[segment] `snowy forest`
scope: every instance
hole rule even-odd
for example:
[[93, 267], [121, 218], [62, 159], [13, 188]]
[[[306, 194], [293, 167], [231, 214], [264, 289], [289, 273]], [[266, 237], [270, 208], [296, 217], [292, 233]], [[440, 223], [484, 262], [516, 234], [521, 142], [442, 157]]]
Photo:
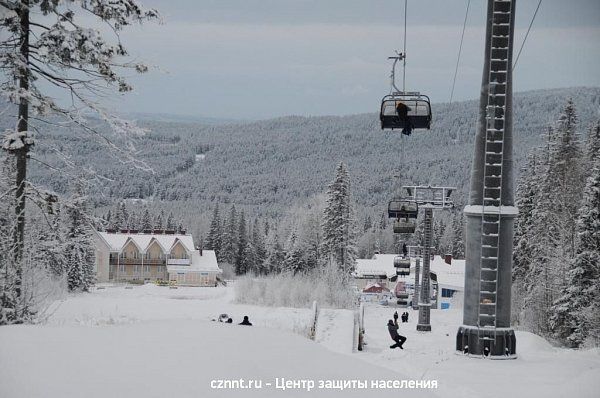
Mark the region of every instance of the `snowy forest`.
[[527, 329], [572, 347], [578, 347], [587, 342], [591, 345], [598, 345], [600, 339], [600, 122], [581, 127], [577, 109], [572, 101], [568, 101], [556, 123], [547, 127], [542, 144], [530, 151], [517, 186], [517, 203], [519, 210], [515, 235], [513, 274], [514, 317], [516, 322]]

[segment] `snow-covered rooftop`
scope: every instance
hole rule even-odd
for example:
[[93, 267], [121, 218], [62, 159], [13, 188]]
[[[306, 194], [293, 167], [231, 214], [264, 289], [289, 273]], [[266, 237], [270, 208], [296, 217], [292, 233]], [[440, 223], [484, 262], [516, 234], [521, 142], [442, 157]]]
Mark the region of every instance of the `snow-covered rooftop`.
[[[450, 265], [445, 262], [443, 257], [435, 256], [433, 261], [430, 262], [431, 271], [437, 275], [438, 285], [442, 288], [446, 288], [463, 291], [464, 287], [465, 260], [452, 259], [452, 264]], [[372, 259], [357, 259], [354, 275], [357, 277], [363, 277], [367, 275], [385, 275], [389, 278], [396, 275], [396, 270], [393, 263], [396, 254], [375, 254]], [[415, 264], [415, 259], [411, 259], [411, 275], [414, 280]]]
[[138, 247], [142, 253], [146, 252], [152, 242], [156, 241], [162, 249], [166, 252], [170, 251], [174, 244], [178, 241], [183, 245], [188, 252], [194, 251], [194, 244], [192, 235], [188, 234], [156, 234], [134, 233], [118, 233], [96, 232], [109, 248], [109, 252], [121, 252], [128, 240], [133, 241]]
[[355, 272], [356, 276], [361, 277], [368, 275], [387, 275], [388, 278], [396, 275], [396, 269], [394, 268], [393, 261], [397, 254], [375, 254], [372, 259], [357, 259], [356, 262]]
[[203, 250], [201, 256], [200, 251], [196, 250], [191, 253], [191, 258], [190, 265], [176, 265], [168, 264], [166, 269], [170, 272], [199, 272], [201, 271], [206, 272], [210, 271], [219, 272], [223, 271], [219, 268], [215, 252], [212, 250]]

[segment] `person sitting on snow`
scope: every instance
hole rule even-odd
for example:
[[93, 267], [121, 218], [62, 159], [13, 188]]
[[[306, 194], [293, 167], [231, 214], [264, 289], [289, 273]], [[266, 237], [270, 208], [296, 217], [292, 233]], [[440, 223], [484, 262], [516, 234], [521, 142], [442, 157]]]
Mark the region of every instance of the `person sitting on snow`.
[[403, 345], [407, 338], [398, 334], [398, 328], [399, 328], [397, 320], [398, 316], [397, 310], [394, 314], [394, 321], [389, 320], [387, 325], [390, 336], [396, 343], [396, 344], [390, 346], [391, 350], [397, 347], [403, 349]]
[[244, 316], [243, 321], [240, 323], [238, 324], [241, 325], [252, 326], [252, 323], [249, 322], [249, 320], [248, 316]]

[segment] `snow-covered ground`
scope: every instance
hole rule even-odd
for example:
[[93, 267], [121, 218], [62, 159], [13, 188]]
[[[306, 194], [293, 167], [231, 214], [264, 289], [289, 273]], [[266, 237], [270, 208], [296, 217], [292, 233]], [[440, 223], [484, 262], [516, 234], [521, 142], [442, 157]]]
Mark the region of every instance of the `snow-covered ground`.
[[[56, 306], [47, 322], [42, 325], [0, 327], [0, 397], [174, 397], [227, 397], [366, 396], [515, 397], [595, 397], [600, 389], [600, 350], [575, 351], [553, 348], [542, 339], [528, 333], [517, 333], [518, 360], [494, 361], [469, 358], [454, 354], [454, 335], [462, 317], [459, 310], [432, 311], [432, 333], [415, 332], [417, 313], [410, 310], [409, 324], [401, 324], [400, 332], [408, 337], [404, 350], [389, 350], [390, 341], [385, 324], [395, 310], [373, 304], [366, 308], [365, 326], [368, 346], [361, 352], [352, 352], [353, 313], [346, 310], [321, 310], [315, 342], [306, 338], [311, 318], [310, 309], [272, 308], [234, 304], [232, 288], [186, 288], [172, 289], [147, 285], [129, 289], [114, 287], [85, 294], [70, 296]], [[316, 388], [309, 392], [301, 389], [284, 390], [276, 388], [276, 378], [299, 380], [400, 380], [438, 380], [438, 389], [325, 390]], [[211, 380], [262, 380], [262, 389], [211, 389]], [[232, 325], [211, 321], [221, 313], [228, 313], [237, 323], [248, 314], [255, 327]]]

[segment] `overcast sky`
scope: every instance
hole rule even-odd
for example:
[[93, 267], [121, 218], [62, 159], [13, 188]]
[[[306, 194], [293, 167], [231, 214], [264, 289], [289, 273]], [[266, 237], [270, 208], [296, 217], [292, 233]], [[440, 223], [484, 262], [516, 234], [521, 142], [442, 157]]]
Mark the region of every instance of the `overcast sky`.
[[[155, 112], [238, 119], [258, 119], [292, 114], [303, 115], [345, 114], [377, 111], [381, 96], [388, 93], [390, 64], [386, 57], [402, 46], [404, 1], [400, 0], [142, 0], [146, 6], [157, 8], [163, 16], [164, 24], [149, 24], [131, 29], [123, 35], [123, 42], [136, 57], [158, 67], [149, 73], [133, 79], [135, 91], [114, 103], [120, 110], [151, 113]], [[544, 0], [515, 71], [514, 91], [571, 86], [600, 86], [600, 0]], [[448, 102], [450, 94], [467, 0], [408, 0], [407, 88], [429, 94], [433, 102]], [[472, 99], [478, 97], [483, 57], [485, 10], [485, 0], [472, 0], [454, 99]], [[538, 0], [518, 0], [515, 45], [520, 46]]]

